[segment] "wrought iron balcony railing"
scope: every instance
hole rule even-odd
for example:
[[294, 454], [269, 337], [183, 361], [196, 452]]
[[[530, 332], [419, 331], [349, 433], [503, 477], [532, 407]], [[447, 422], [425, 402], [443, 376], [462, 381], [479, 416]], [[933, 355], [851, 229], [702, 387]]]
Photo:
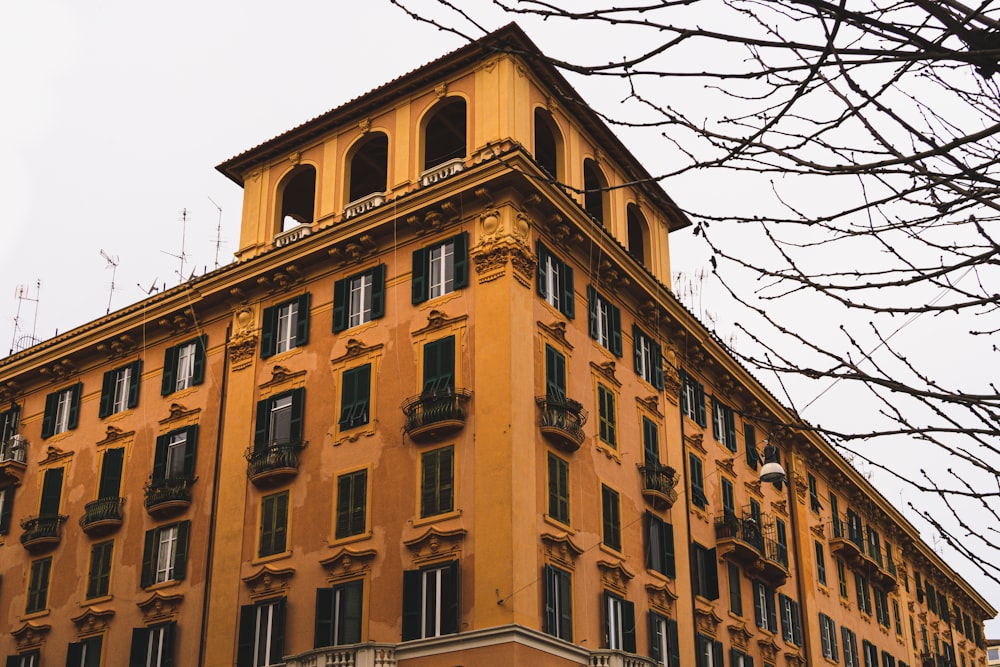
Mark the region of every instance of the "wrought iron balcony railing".
[[29, 517], [20, 521], [23, 531], [19, 539], [26, 549], [32, 550], [57, 544], [61, 539], [61, 528], [68, 516], [55, 514], [57, 515], [45, 515]]
[[461, 429], [466, 421], [466, 404], [471, 397], [471, 391], [463, 389], [450, 389], [443, 391], [426, 392], [408, 399], [402, 405], [405, 419], [404, 430], [411, 439], [417, 441], [437, 438], [441, 435]]
[[105, 530], [115, 528], [121, 524], [123, 519], [123, 507], [126, 499], [122, 497], [106, 497], [87, 503], [84, 514], [79, 521], [81, 528], [86, 532]]
[[570, 398], [541, 396], [536, 398], [536, 403], [541, 407], [540, 428], [542, 433], [560, 447], [570, 451], [578, 449], [585, 437], [583, 426], [586, 422], [587, 413], [579, 402]]
[[299, 452], [306, 445], [302, 441], [294, 442], [273, 442], [264, 447], [252, 448], [246, 451], [245, 456], [248, 462], [247, 475], [253, 483], [257, 483], [297, 474], [299, 463]]
[[160, 479], [150, 479], [145, 486], [145, 497], [144, 504], [148, 512], [152, 514], [174, 509], [180, 509], [190, 505], [192, 498], [191, 488], [197, 478], [185, 476]]

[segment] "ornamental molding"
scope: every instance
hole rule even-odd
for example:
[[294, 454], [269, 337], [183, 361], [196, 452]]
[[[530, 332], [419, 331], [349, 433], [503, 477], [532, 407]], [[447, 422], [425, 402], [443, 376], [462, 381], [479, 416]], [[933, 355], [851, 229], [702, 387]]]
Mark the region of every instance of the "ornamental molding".
[[271, 370], [271, 379], [261, 384], [260, 387], [261, 392], [281, 386], [283, 390], [287, 384], [292, 384], [297, 387], [305, 385], [305, 377], [308, 372], [304, 370], [298, 371], [292, 371], [285, 367], [280, 365], [275, 365]]
[[800, 652], [785, 652], [784, 655], [787, 667], [805, 667], [807, 662]]
[[512, 269], [512, 274], [516, 281], [524, 287], [529, 289], [537, 266], [537, 261], [533, 254], [521, 243], [508, 236], [495, 241], [485, 241], [478, 244], [470, 250], [470, 255], [473, 261], [480, 285], [506, 276], [508, 264]]
[[717, 636], [718, 627], [723, 619], [718, 614], [715, 609], [715, 604], [710, 602], [703, 598], [696, 598], [696, 602], [694, 611], [696, 627], [698, 631], [714, 638]]
[[754, 632], [750, 630], [744, 622], [734, 622], [727, 625], [727, 629], [729, 633], [731, 644], [745, 653], [748, 648], [750, 640], [755, 636]]
[[546, 559], [568, 570], [574, 570], [576, 559], [585, 551], [573, 541], [568, 533], [561, 533], [542, 533], [540, 537], [543, 545], [544, 554]]
[[[110, 361], [131, 355], [138, 347], [138, 343], [130, 334], [124, 334], [105, 342], [100, 343], [96, 347], [97, 351], [107, 356]], [[167, 320], [160, 320], [160, 325]]]
[[793, 485], [800, 505], [805, 503], [808, 488], [808, 484], [805, 478], [801, 473], [796, 471], [792, 476]]
[[597, 562], [600, 573], [602, 585], [624, 595], [626, 591], [628, 583], [635, 575], [625, 567], [624, 561], [618, 559], [613, 560], [601, 560]]
[[263, 565], [254, 572], [241, 579], [250, 590], [250, 599], [255, 600], [263, 598], [272, 597], [285, 593], [289, 590], [290, 585], [289, 581], [296, 571], [294, 568], [275, 568], [268, 565]]
[[682, 386], [679, 373], [675, 366], [671, 364], [666, 364], [663, 368], [663, 373], [664, 389], [667, 400], [675, 406], [679, 404], [680, 391]]
[[547, 325], [540, 321], [535, 321], [540, 329], [567, 349], [571, 351], [573, 347], [566, 336], [567, 325], [565, 321], [558, 320], [549, 325]]
[[56, 463], [73, 456], [73, 452], [68, 452], [54, 446], [50, 445], [47, 448], [45, 458], [38, 462], [40, 466], [44, 466]]
[[372, 569], [372, 564], [378, 553], [375, 549], [357, 550], [346, 548], [340, 548], [330, 556], [318, 562], [327, 572], [327, 579], [332, 584], [342, 580], [356, 578], [370, 573]]
[[597, 268], [597, 279], [599, 284], [606, 289], [612, 289], [619, 291], [626, 289], [631, 286], [632, 282], [624, 270], [609, 259], [605, 258], [600, 261]]
[[558, 214], [552, 214], [545, 222], [549, 232], [556, 242], [556, 245], [567, 249], [572, 247], [581, 245], [585, 239], [583, 235], [576, 229], [572, 227]]
[[422, 215], [416, 214], [408, 216], [404, 221], [410, 226], [415, 228], [418, 236], [436, 232], [443, 228], [446, 224], [456, 221], [460, 217], [458, 207], [454, 204], [450, 202], [444, 202], [436, 209], [429, 210]]
[[810, 527], [811, 532], [820, 538], [825, 538], [825, 528], [824, 524], [820, 523]]
[[19, 396], [22, 389], [18, 382], [12, 380], [8, 380], [4, 382], [0, 382], [0, 402], [14, 401], [15, 397]]
[[672, 615], [674, 603], [678, 599], [678, 595], [672, 591], [668, 584], [664, 582], [660, 584], [652, 583], [647, 583], [645, 587], [649, 604], [653, 608], [658, 610], [668, 616]]
[[765, 662], [774, 663], [778, 654], [780, 647], [774, 640], [773, 636], [768, 633], [762, 638], [757, 641], [762, 657]]
[[193, 308], [189, 307], [178, 312], [160, 319], [156, 322], [159, 326], [165, 329], [172, 335], [176, 335], [185, 333], [194, 329], [197, 322], [197, 318]]
[[49, 365], [41, 368], [38, 371], [40, 375], [49, 379], [49, 381], [55, 383], [64, 381], [77, 373], [78, 369], [75, 363], [68, 357], [64, 358]]
[[446, 329], [453, 328], [467, 320], [468, 315], [461, 315], [454, 318], [449, 318], [445, 312], [441, 310], [434, 309], [429, 312], [427, 317], [428, 321], [427, 325], [421, 329], [411, 332], [411, 337], [419, 337], [441, 329]]
[[460, 556], [462, 544], [467, 532], [463, 527], [450, 530], [442, 530], [436, 526], [432, 526], [416, 537], [401, 542], [413, 553], [412, 561], [415, 566], [438, 561], [451, 560]]
[[283, 296], [291, 296], [285, 294], [290, 288], [304, 281], [304, 276], [295, 264], [289, 264], [282, 270], [276, 271], [269, 276], [263, 274], [257, 278], [256, 282], [270, 294], [281, 292]]
[[703, 444], [704, 436], [700, 431], [696, 433], [689, 433], [684, 435], [684, 439], [688, 446], [703, 454], [707, 454], [707, 451]]
[[359, 263], [377, 255], [379, 249], [374, 237], [369, 234], [363, 234], [355, 238], [348, 240], [329, 249], [327, 254], [338, 264], [338, 268], [343, 268], [349, 265]]
[[177, 619], [180, 605], [183, 601], [183, 594], [165, 594], [157, 591], [148, 597], [136, 603], [143, 616], [143, 623], [147, 626]]
[[752, 482], [744, 482], [744, 485], [747, 490], [758, 498], [760, 499], [764, 498], [761, 489], [762, 482], [759, 479]]
[[71, 619], [77, 628], [77, 634], [79, 637], [101, 633], [109, 629], [111, 619], [115, 616], [115, 611], [110, 609], [100, 610], [93, 607], [87, 607], [82, 613]]
[[231, 338], [227, 346], [229, 357], [229, 362], [232, 370], [236, 371], [244, 369], [252, 365], [257, 349], [258, 337], [254, 334], [239, 334]]
[[644, 398], [636, 397], [636, 401], [639, 406], [650, 412], [659, 419], [661, 419], [665, 416], [659, 411], [659, 397], [654, 394]]
[[116, 442], [120, 440], [131, 440], [134, 436], [136, 431], [130, 431], [126, 432], [112, 425], [108, 425], [106, 431], [106, 437], [102, 440], [95, 443], [97, 447], [108, 445]]
[[595, 373], [613, 384], [620, 389], [622, 385], [620, 381], [616, 378], [615, 371], [615, 362], [610, 360], [600, 363], [598, 363], [591, 361], [590, 366]]
[[51, 629], [51, 624], [36, 624], [29, 621], [24, 623], [18, 628], [10, 632], [15, 639], [18, 651], [24, 651], [34, 649], [41, 647]]
[[160, 427], [172, 426], [176, 426], [175, 422], [184, 421], [189, 421], [196, 422], [196, 418], [201, 411], [201, 408], [188, 409], [180, 403], [172, 403], [169, 409], [169, 415], [165, 418], [159, 421]]
[[716, 459], [715, 462], [718, 467], [727, 472], [731, 475], [735, 476], [734, 461], [735, 461], [734, 457], [730, 457], [722, 459]]
[[[380, 352], [383, 347], [382, 343], [371, 346], [365, 346], [360, 340], [352, 338], [346, 342], [346, 349], [344, 354], [331, 360], [331, 365], [338, 365], [360, 357], [367, 356]], [[302, 371], [303, 375], [306, 372]]]
[[663, 308], [652, 299], [648, 299], [639, 305], [639, 314], [641, 321], [648, 325], [652, 329], [656, 330], [658, 326], [667, 316], [665, 309]]
[[787, 501], [783, 499], [781, 500], [772, 501], [771, 506], [774, 511], [783, 515], [787, 516], [788, 512], [787, 507]]

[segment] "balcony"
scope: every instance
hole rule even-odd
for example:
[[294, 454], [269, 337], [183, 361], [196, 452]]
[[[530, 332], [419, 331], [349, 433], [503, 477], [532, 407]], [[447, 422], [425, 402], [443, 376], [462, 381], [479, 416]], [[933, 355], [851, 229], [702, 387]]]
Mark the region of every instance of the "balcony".
[[601, 650], [595, 650], [590, 652], [589, 667], [655, 667], [658, 663], [651, 658], [637, 655], [618, 650], [603, 649]]
[[297, 475], [299, 463], [299, 452], [306, 444], [302, 442], [273, 442], [265, 447], [248, 449], [245, 454], [248, 462], [247, 475], [251, 482], [258, 486], [268, 486], [276, 484], [288, 478]]
[[675, 488], [679, 477], [672, 467], [656, 463], [638, 466], [642, 483], [642, 495], [655, 508], [660, 510], [670, 508], [679, 496]]
[[80, 525], [84, 532], [90, 535], [103, 535], [111, 533], [121, 526], [123, 519], [123, 506], [126, 498], [118, 497], [107, 497], [86, 504], [84, 514], [79, 521]]
[[465, 168], [465, 159], [460, 157], [448, 161], [425, 170], [421, 175], [420, 180], [422, 186], [425, 187], [432, 185], [463, 171]]
[[65, 514], [30, 517], [21, 521], [23, 532], [20, 537], [21, 542], [25, 549], [34, 552], [42, 551], [57, 545], [61, 539], [61, 526], [68, 518]]
[[758, 522], [751, 517], [740, 518], [732, 514], [726, 514], [715, 519], [715, 531], [719, 555], [750, 569], [754, 569], [765, 554], [763, 532]]
[[395, 644], [378, 644], [370, 642], [368, 643], [321, 648], [299, 654], [284, 657], [284, 667], [397, 667]]
[[891, 559], [887, 558], [885, 561], [880, 553], [878, 560], [869, 555], [862, 559], [860, 568], [865, 572], [873, 584], [891, 593], [897, 588], [898, 583], [895, 565]]
[[144, 504], [148, 513], [153, 516], [163, 516], [177, 514], [186, 509], [192, 502], [191, 488], [196, 479], [188, 477], [176, 477], [159, 480], [148, 480], [145, 487], [145, 499]]
[[404, 430], [413, 441], [420, 442], [437, 440], [447, 434], [460, 430], [464, 427], [466, 419], [465, 405], [471, 397], [471, 392], [464, 389], [458, 389], [439, 392], [426, 392], [408, 399], [403, 403], [402, 408], [405, 417]]
[[777, 543], [774, 539], [764, 538], [764, 558], [758, 565], [760, 577], [775, 587], [783, 585], [789, 577], [787, 546]]
[[856, 567], [861, 565], [865, 559], [866, 550], [863, 536], [860, 530], [853, 526], [850, 526], [843, 516], [833, 518], [831, 525], [830, 549], [836, 555], [841, 557], [848, 563]]
[[0, 481], [10, 481], [16, 484], [21, 483], [26, 465], [28, 442], [22, 435], [13, 435], [0, 444]]
[[585, 435], [582, 427], [586, 422], [587, 414], [580, 403], [572, 399], [543, 396], [536, 398], [536, 403], [541, 407], [540, 429], [543, 435], [556, 446], [563, 450], [571, 452], [577, 450], [584, 441]]

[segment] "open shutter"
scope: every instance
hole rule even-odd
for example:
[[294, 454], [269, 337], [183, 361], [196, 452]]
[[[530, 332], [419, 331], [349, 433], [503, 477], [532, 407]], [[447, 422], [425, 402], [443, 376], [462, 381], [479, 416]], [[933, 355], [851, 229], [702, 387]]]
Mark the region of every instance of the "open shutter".
[[636, 653], [636, 635], [635, 618], [634, 603], [626, 600], [621, 600], [622, 616], [623, 642], [623, 650], [630, 653]]
[[766, 608], [768, 620], [768, 628], [775, 632], [777, 628], [777, 622], [775, 604], [775, 598], [773, 590], [765, 587], [766, 604]]
[[706, 565], [707, 597], [712, 600], [719, 599], [718, 572], [718, 568], [715, 548], [704, 551], [706, 554]]
[[184, 459], [184, 474], [193, 480], [195, 471], [196, 455], [198, 432], [198, 425], [192, 425], [186, 429]]
[[299, 388], [292, 391], [292, 400], [289, 427], [289, 434], [290, 442], [295, 443], [301, 443], [303, 436], [304, 400], [305, 388]]
[[466, 287], [468, 283], [468, 232], [463, 232], [453, 237], [454, 245], [454, 253], [453, 257], [454, 265], [454, 279], [453, 284], [455, 290]]
[[138, 359], [130, 364], [130, 376], [128, 389], [127, 408], [131, 409], [137, 407], [141, 382], [142, 366], [142, 360]]
[[547, 288], [546, 273], [547, 258], [550, 253], [541, 241], [536, 241], [536, 253], [537, 257], [536, 274], [536, 290], [538, 295], [543, 299], [547, 299], [546, 286]]
[[142, 566], [140, 578], [140, 587], [145, 588], [151, 585], [153, 581], [154, 560], [156, 555], [157, 539], [158, 529], [152, 529], [145, 532]]
[[609, 309], [611, 333], [610, 350], [615, 356], [622, 357], [623, 353], [623, 347], [621, 329], [621, 316], [619, 308], [609, 303]]
[[759, 462], [759, 456], [756, 447], [756, 441], [755, 428], [744, 421], [744, 436], [746, 452], [746, 457], [747, 463], [753, 470], [757, 469]]
[[58, 392], [56, 393], [51, 393], [46, 396], [44, 414], [41, 433], [41, 437], [44, 439], [52, 436], [54, 429], [54, 423], [58, 399]]
[[659, 390], [664, 390], [664, 377], [662, 361], [662, 346], [658, 343], [653, 343], [652, 346], [653, 385]]
[[350, 292], [350, 278], [345, 278], [335, 282], [334, 287], [334, 301], [332, 321], [332, 330], [334, 333], [342, 331], [348, 328]]
[[403, 598], [402, 621], [402, 640], [407, 641], [420, 638], [421, 630], [421, 604], [422, 572], [418, 570], [408, 570], [403, 572]]
[[411, 301], [415, 305], [426, 301], [428, 296], [427, 275], [429, 269], [428, 262], [428, 252], [426, 247], [413, 251], [412, 262], [411, 293]]
[[667, 619], [668, 646], [668, 650], [670, 654], [670, 660], [667, 664], [671, 667], [680, 667], [680, 651], [678, 633], [678, 628], [676, 620], [672, 619]]
[[442, 572], [442, 589], [441, 630], [442, 634], [458, 633], [459, 623], [459, 560], [450, 563]]
[[62, 484], [64, 473], [64, 468], [51, 468], [45, 471], [39, 511], [39, 516], [53, 516], [58, 515], [60, 505]]
[[722, 643], [719, 641], [713, 641], [712, 644], [714, 659], [713, 665], [720, 667], [724, 664], [724, 652]]
[[642, 337], [644, 337], [637, 325], [633, 324], [632, 327], [633, 353], [634, 371], [639, 374], [642, 367], [642, 353], [640, 343]]
[[383, 317], [385, 312], [385, 288], [386, 264], [380, 264], [372, 270], [371, 312], [370, 316], [372, 320]]
[[173, 579], [178, 581], [183, 580], [186, 576], [187, 564], [189, 547], [190, 527], [190, 520], [181, 522], [177, 526], [177, 544], [175, 553], [174, 572]]
[[336, 538], [347, 537], [350, 533], [350, 515], [352, 492], [352, 483], [353, 477], [350, 475], [341, 475], [338, 480], [335, 534]]
[[701, 383], [695, 382], [695, 406], [696, 422], [703, 427], [707, 424], [706, 415], [706, 408], [704, 387]]
[[175, 639], [177, 624], [174, 620], [163, 626], [163, 649], [160, 663], [160, 667], [174, 667]]
[[670, 578], [676, 577], [673, 533], [672, 523], [660, 522], [661, 531], [660, 538], [663, 551], [664, 575]]
[[334, 597], [334, 592], [332, 588], [316, 588], [315, 622], [314, 631], [314, 648], [320, 648], [333, 645]]
[[118, 498], [120, 490], [124, 453], [124, 448], [106, 449], [103, 459], [98, 494], [98, 498]]
[[598, 297], [596, 291], [592, 286], [588, 285], [587, 289], [588, 301], [588, 330], [590, 338], [597, 340], [599, 337], [598, 316], [597, 318], [598, 306]]
[[438, 511], [442, 513], [452, 511], [454, 504], [453, 490], [454, 486], [454, 451], [453, 447], [448, 447], [440, 451], [438, 459]]
[[83, 642], [70, 642], [68, 645], [66, 663], [67, 667], [83, 667], [84, 663], [84, 646]]
[[353, 644], [361, 642], [361, 637], [363, 597], [363, 582], [359, 580], [343, 584], [340, 588], [341, 603], [340, 608], [340, 625], [338, 635], [338, 644]]
[[180, 346], [176, 346], [167, 348], [164, 359], [161, 383], [161, 396], [167, 396], [175, 390], [176, 382], [176, 375]]
[[102, 383], [102, 387], [99, 408], [99, 417], [104, 418], [110, 415], [112, 410], [112, 403], [115, 381], [118, 371], [113, 370], [104, 373]]
[[262, 316], [261, 349], [261, 358], [267, 358], [275, 355], [276, 345], [275, 337], [277, 326], [277, 321], [278, 307], [273, 306], [264, 309]]
[[71, 397], [68, 418], [67, 428], [71, 430], [76, 428], [78, 424], [80, 403], [82, 390], [82, 383], [78, 383], [71, 387]]
[[562, 289], [562, 297], [560, 302], [562, 311], [567, 317], [571, 319], [575, 318], [575, 297], [573, 281], [573, 269], [566, 263], [560, 263], [560, 285]]
[[244, 605], [240, 607], [238, 641], [236, 665], [239, 667], [254, 667], [253, 662], [253, 658], [256, 634], [255, 633], [256, 625], [257, 609], [256, 605]]
[[650, 645], [650, 657], [658, 664], [665, 662], [661, 649], [661, 643], [664, 639], [662, 635], [665, 628], [661, 626], [660, 620], [663, 620], [657, 614], [650, 612], [648, 616], [649, 622], [649, 626], [648, 633]]
[[565, 382], [565, 359], [560, 353], [550, 346], [546, 344], [546, 395], [548, 398], [560, 400], [564, 399], [566, 391]]
[[307, 345], [309, 338], [309, 330], [310, 312], [311, 294], [308, 292], [297, 298], [297, 315], [296, 320], [295, 343], [294, 347], [301, 347]]
[[721, 409], [721, 405], [717, 399], [713, 396], [711, 401], [712, 407], [712, 431], [713, 437], [716, 441], [720, 441], [722, 434], [719, 427]]
[[556, 600], [558, 599], [558, 574], [555, 568], [550, 565], [543, 566], [544, 584], [544, 631], [549, 634], [555, 636], [559, 636], [559, 629]]
[[763, 586], [760, 581], [754, 580], [752, 583], [753, 596], [754, 602], [754, 611], [755, 623], [757, 627], [764, 627], [766, 618], [766, 607], [762, 603], [762, 594], [761, 596]]
[[146, 628], [134, 628], [132, 632], [129, 667], [147, 667], [147, 654], [149, 630]]
[[736, 433], [735, 424], [735, 417], [733, 411], [727, 407], [724, 412], [726, 435], [726, 447], [733, 452], [737, 451]]
[[9, 531], [12, 514], [14, 496], [16, 487], [13, 484], [0, 491], [2, 494], [2, 507], [0, 507], [0, 535], [6, 535]]
[[193, 370], [192, 380], [191, 385], [199, 385], [204, 382], [206, 361], [207, 357], [207, 335], [201, 334], [195, 341], [195, 348]]
[[268, 445], [268, 436], [271, 401], [266, 399], [257, 402], [254, 442], [254, 451], [260, 451], [266, 449]]
[[153, 483], [164, 482], [166, 475], [166, 463], [167, 447], [169, 435], [162, 435], [157, 437], [155, 445], [155, 450], [152, 474], [152, 479]]
[[271, 646], [270, 660], [267, 664], [274, 665], [282, 663], [284, 654], [285, 622], [287, 602], [287, 598], [281, 598], [274, 603], [274, 612], [272, 625], [273, 631]]

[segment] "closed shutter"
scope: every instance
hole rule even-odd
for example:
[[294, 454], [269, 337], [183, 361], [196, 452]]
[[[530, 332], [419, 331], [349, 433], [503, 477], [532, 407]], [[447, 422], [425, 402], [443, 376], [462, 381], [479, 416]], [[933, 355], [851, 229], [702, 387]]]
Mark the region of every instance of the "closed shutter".
[[645, 337], [636, 324], [632, 324], [633, 353], [634, 371], [635, 373], [640, 374], [642, 370], [642, 351], [641, 340]]
[[566, 393], [565, 358], [560, 353], [550, 346], [546, 344], [546, 394], [547, 398], [558, 400], [564, 400]]
[[349, 320], [350, 290], [350, 286], [351, 278], [345, 278], [335, 282], [334, 287], [334, 301], [332, 321], [332, 331], [336, 333], [347, 329]]
[[704, 385], [698, 382], [695, 382], [695, 420], [700, 426], [704, 427], [707, 423], [706, 406], [704, 389]]
[[445, 338], [427, 343], [424, 347], [424, 376], [423, 393], [445, 393], [454, 391], [455, 342], [454, 335]]
[[6, 535], [9, 531], [12, 514], [13, 504], [16, 486], [11, 485], [0, 491], [2, 498], [2, 507], [0, 507], [0, 535]]
[[565, 262], [559, 263], [560, 277], [560, 284], [562, 291], [562, 297], [560, 301], [561, 310], [567, 317], [571, 319], [575, 318], [575, 298], [573, 269]]
[[269, 665], [276, 665], [283, 662], [284, 651], [285, 623], [287, 602], [287, 598], [281, 598], [274, 603], [273, 617], [272, 622], [272, 637], [270, 657]]
[[635, 616], [634, 603], [626, 600], [621, 600], [622, 616], [623, 644], [622, 648], [625, 652], [632, 653], [636, 653], [636, 637]]
[[616, 357], [622, 357], [623, 351], [623, 347], [621, 329], [621, 316], [619, 308], [609, 303], [610, 327], [611, 331], [610, 350]]
[[755, 428], [744, 421], [744, 436], [746, 452], [746, 458], [747, 464], [754, 470], [758, 469], [759, 457], [756, 447], [756, 443]]
[[468, 232], [463, 232], [453, 237], [454, 245], [454, 278], [453, 285], [455, 290], [466, 287], [468, 283]]
[[414, 305], [427, 301], [428, 293], [427, 275], [429, 270], [428, 261], [428, 249], [422, 248], [413, 252], [412, 261], [411, 292], [411, 300]]
[[175, 639], [177, 623], [172, 621], [163, 625], [163, 648], [161, 658], [160, 667], [174, 667]]
[[442, 634], [458, 633], [459, 623], [459, 561], [453, 561], [442, 571], [442, 589], [441, 630]]
[[124, 448], [106, 449], [103, 459], [99, 485], [98, 498], [102, 499], [107, 498], [118, 498], [120, 491], [124, 452]]
[[675, 565], [674, 544], [672, 523], [661, 522], [660, 525], [661, 534], [660, 538], [663, 551], [663, 560], [664, 568], [662, 572], [666, 577], [673, 578], [676, 576]]
[[155, 444], [155, 449], [152, 476], [152, 480], [154, 484], [164, 482], [166, 474], [166, 466], [167, 446], [170, 435], [162, 435], [157, 437]]
[[184, 474], [190, 479], [194, 478], [196, 458], [196, 453], [198, 433], [198, 425], [192, 425], [186, 429], [184, 459]]
[[662, 363], [662, 346], [658, 343], [652, 343], [652, 362], [653, 380], [652, 384], [659, 390], [664, 390], [664, 375]]
[[267, 358], [275, 355], [276, 345], [276, 341], [275, 337], [277, 328], [277, 324], [278, 306], [274, 306], [263, 309], [262, 317], [261, 348], [261, 358]]
[[236, 663], [237, 667], [254, 667], [253, 662], [256, 635], [255, 631], [256, 627], [257, 609], [256, 605], [244, 605], [240, 607], [238, 639], [237, 656]]
[[46, 396], [44, 413], [41, 433], [41, 437], [44, 439], [52, 436], [54, 429], [54, 423], [58, 400], [58, 392], [51, 393]]
[[203, 383], [205, 375], [205, 370], [207, 355], [207, 335], [201, 334], [195, 341], [195, 349], [193, 369], [192, 385], [199, 385]]
[[133, 628], [131, 642], [129, 662], [129, 667], [147, 667], [147, 656], [149, 632], [148, 628]]
[[301, 347], [307, 345], [309, 338], [309, 332], [310, 312], [311, 294], [308, 292], [297, 298], [297, 310], [296, 325], [294, 347]]
[[291, 443], [301, 443], [303, 439], [304, 401], [305, 388], [299, 388], [292, 391], [291, 396], [292, 399], [289, 426], [289, 437]]
[[77, 428], [79, 417], [79, 410], [82, 391], [82, 383], [78, 383], [70, 388], [71, 396], [68, 418], [67, 430], [71, 430]]
[[85, 667], [84, 658], [83, 642], [71, 642], [68, 644], [66, 664], [67, 667]]
[[154, 575], [154, 566], [157, 549], [157, 541], [158, 529], [152, 529], [145, 532], [142, 566], [140, 578], [140, 585], [143, 589], [149, 586], [153, 583]]
[[179, 357], [180, 346], [168, 347], [164, 357], [163, 369], [161, 381], [161, 395], [165, 396], [174, 392], [176, 384], [176, 374]]
[[559, 625], [557, 615], [558, 585], [558, 574], [555, 568], [550, 565], [543, 566], [544, 592], [545, 596], [544, 603], [544, 631], [549, 634], [555, 636], [559, 636]]
[[420, 570], [409, 570], [403, 572], [403, 597], [402, 620], [402, 642], [420, 638], [421, 632], [421, 608], [422, 574]]
[[670, 654], [670, 660], [667, 664], [671, 667], [680, 667], [681, 664], [679, 654], [680, 650], [679, 643], [677, 622], [673, 619], [667, 619], [668, 645], [668, 650]]
[[130, 372], [128, 391], [127, 404], [127, 408], [131, 409], [137, 407], [141, 382], [142, 366], [142, 360], [140, 359], [133, 362], [129, 366], [129, 374]]
[[104, 373], [102, 383], [102, 387], [99, 408], [99, 417], [104, 418], [108, 416], [112, 413], [112, 407], [115, 381], [119, 371], [113, 370]]
[[363, 581], [359, 580], [346, 583], [340, 586], [340, 624], [338, 640], [338, 644], [351, 644], [360, 643], [362, 639]]
[[536, 241], [536, 253], [537, 257], [536, 272], [536, 290], [538, 295], [543, 299], [547, 300], [547, 282], [546, 278], [547, 264], [547, 258], [550, 254], [548, 250], [541, 241]]
[[334, 593], [333, 588], [316, 588], [316, 597], [314, 631], [314, 648], [320, 648], [333, 645], [334, 599]]
[[371, 311], [370, 316], [372, 320], [383, 317], [385, 312], [385, 284], [386, 268], [385, 264], [378, 264], [372, 271]]
[[173, 579], [178, 581], [182, 580], [186, 577], [190, 532], [190, 521], [182, 521], [177, 526], [177, 542], [175, 555]]
[[596, 290], [592, 286], [588, 285], [587, 289], [588, 301], [588, 331], [591, 338], [596, 340], [599, 339], [598, 313], [598, 298]]
[[45, 471], [39, 510], [39, 515], [49, 517], [58, 515], [60, 506], [62, 485], [64, 473], [64, 468], [51, 468]]

